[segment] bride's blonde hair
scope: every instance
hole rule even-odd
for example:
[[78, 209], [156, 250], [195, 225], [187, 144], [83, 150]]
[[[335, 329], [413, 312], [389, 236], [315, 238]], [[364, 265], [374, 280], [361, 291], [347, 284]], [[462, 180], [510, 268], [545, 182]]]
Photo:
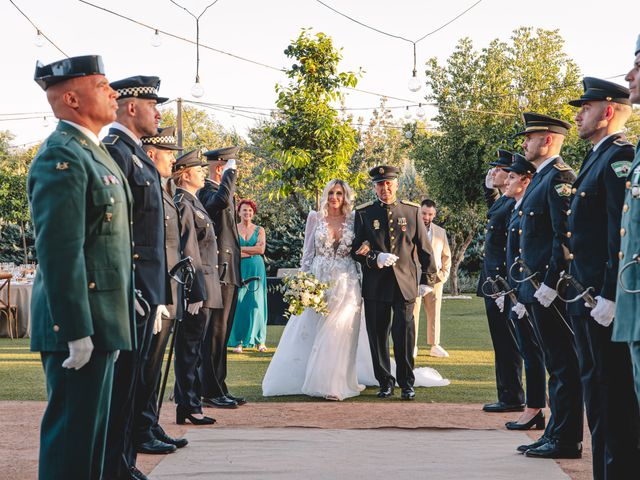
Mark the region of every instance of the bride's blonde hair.
[[342, 212], [345, 216], [349, 215], [353, 208], [354, 193], [351, 187], [344, 181], [340, 179], [332, 179], [325, 187], [322, 194], [320, 204], [320, 212], [325, 218], [328, 214], [328, 195], [331, 189], [337, 185], [341, 187], [344, 193], [343, 199]]

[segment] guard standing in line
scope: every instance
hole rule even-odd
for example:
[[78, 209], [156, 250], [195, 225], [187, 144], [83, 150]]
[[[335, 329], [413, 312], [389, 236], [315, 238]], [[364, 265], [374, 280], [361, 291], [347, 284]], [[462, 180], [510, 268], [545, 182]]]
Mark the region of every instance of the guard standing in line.
[[39, 478], [43, 480], [102, 479], [114, 364], [120, 351], [133, 348], [129, 322], [133, 315], [133, 286], [130, 218], [132, 198], [125, 178], [100, 141], [98, 135], [101, 129], [115, 119], [116, 93], [105, 79], [101, 56], [70, 57], [48, 65], [37, 64], [34, 79], [45, 91], [54, 114], [60, 121], [55, 131], [44, 141], [30, 167], [27, 187], [39, 266], [34, 283], [31, 307], [31, 350], [40, 352], [46, 378], [48, 401], [40, 432]]
[[[166, 306], [166, 311], [161, 315], [156, 315], [148, 358], [143, 364], [138, 396], [143, 403], [146, 397], [146, 405], [137, 413], [138, 417], [134, 421], [135, 430], [134, 436], [137, 452], [155, 454], [158, 441], [181, 448], [189, 444], [185, 438], [174, 438], [168, 435], [160, 425], [157, 411], [158, 393], [161, 377], [163, 360], [174, 320], [182, 318], [182, 304], [181, 291], [176, 280], [171, 279], [171, 301]], [[141, 137], [143, 148], [156, 167], [164, 185], [162, 189], [167, 265], [169, 271], [182, 259], [182, 251], [180, 243], [180, 224], [179, 215], [172, 196], [167, 190], [167, 180], [172, 176], [172, 168], [176, 161], [174, 154], [180, 150], [175, 134], [175, 127], [160, 128], [155, 136]]]
[[[639, 144], [625, 184], [626, 189], [622, 213], [620, 234], [621, 240], [619, 256], [620, 260], [619, 281], [616, 298], [616, 308], [612, 339], [617, 342], [626, 342], [629, 346], [633, 369], [636, 395], [640, 403], [640, 293], [640, 223], [640, 142]], [[640, 104], [640, 36], [638, 36], [635, 48], [635, 57], [632, 69], [627, 73], [625, 80], [629, 82], [630, 100], [631, 104]]]
[[[506, 422], [505, 427], [510, 430], [545, 429], [544, 407], [546, 406], [546, 373], [544, 361], [544, 355], [538, 333], [533, 330], [534, 326], [529, 318], [524, 316], [526, 312], [522, 306], [519, 315], [512, 311], [513, 303], [507, 295], [495, 300], [499, 308], [510, 316], [509, 320], [514, 326], [520, 354], [524, 363], [526, 382], [526, 407], [518, 420]], [[518, 214], [520, 204], [536, 168], [521, 155], [516, 153], [512, 165], [504, 168], [508, 175], [504, 194], [515, 200], [507, 226], [506, 264], [508, 269], [520, 254], [520, 222], [521, 218]], [[503, 277], [508, 281], [510, 288], [517, 288], [517, 284], [512, 279]]]
[[203, 361], [199, 371], [203, 397], [202, 402], [205, 407], [235, 408], [246, 403], [246, 399], [230, 394], [226, 384], [227, 370], [227, 346], [235, 313], [239, 287], [242, 280], [240, 266], [241, 257], [235, 210], [234, 196], [237, 176], [236, 160], [238, 156], [239, 147], [233, 146], [204, 152], [209, 166], [209, 179], [205, 180], [205, 185], [198, 193], [198, 197], [213, 221], [219, 248], [218, 261], [223, 302], [223, 309], [214, 311], [212, 319], [208, 327], [203, 347]]
[[213, 224], [206, 210], [196, 196], [198, 190], [204, 186], [205, 176], [203, 169], [206, 165], [202, 161], [200, 151], [194, 150], [181, 156], [175, 163], [173, 178], [178, 188], [174, 200], [179, 211], [181, 219], [181, 241], [184, 255], [192, 258], [195, 271], [195, 275], [185, 316], [176, 337], [175, 350], [175, 370], [176, 382], [175, 386], [176, 420], [177, 424], [184, 424], [188, 419], [193, 425], [214, 424], [215, 419], [202, 415], [202, 392], [197, 370], [202, 360], [202, 349], [208, 325], [213, 321], [215, 311], [222, 310], [223, 304], [218, 269], [218, 246]]
[[507, 174], [504, 168], [512, 165], [512, 152], [500, 149], [497, 152], [498, 159], [489, 163], [492, 167], [485, 181], [485, 195], [488, 207], [483, 264], [478, 284], [477, 295], [484, 298], [485, 306], [491, 338], [495, 354], [495, 372], [498, 401], [484, 405], [483, 410], [487, 412], [520, 412], [524, 410], [524, 395], [522, 383], [522, 360], [508, 318], [508, 312], [500, 311], [493, 299], [484, 295], [482, 286], [488, 277], [493, 277], [497, 274], [505, 278], [507, 274], [506, 253], [507, 225], [515, 200], [502, 194]]
[[[140, 137], [156, 134], [160, 115], [156, 105], [168, 99], [157, 95], [160, 81], [156, 76], [135, 76], [113, 82], [112, 87], [119, 93], [117, 117], [104, 141], [109, 152], [126, 176], [134, 198], [133, 226], [134, 244], [135, 285], [150, 306], [150, 316], [138, 315], [134, 327], [137, 344], [136, 350], [121, 357], [116, 366], [105, 463], [105, 476], [106, 480], [126, 478], [138, 479], [147, 477], [135, 467], [137, 453], [134, 444], [134, 428], [133, 423], [146, 404], [145, 400], [137, 397], [136, 389], [139, 382], [143, 363], [148, 355], [156, 316], [161, 315], [170, 295], [164, 238], [164, 220], [161, 179], [154, 164], [142, 148]], [[158, 441], [155, 446], [156, 453], [168, 453], [175, 450], [175, 446]]]
[[[557, 297], [556, 287], [562, 270], [566, 270], [568, 265], [567, 232], [567, 215], [572, 184], [575, 179], [574, 171], [560, 159], [559, 154], [565, 137], [571, 127], [569, 123], [549, 116], [533, 113], [524, 113], [525, 129], [517, 134], [525, 136], [523, 147], [526, 159], [537, 168], [519, 207], [518, 214], [521, 218], [520, 257], [535, 276], [534, 281], [521, 283], [518, 290], [518, 299], [526, 308], [542, 340], [546, 367], [549, 376], [548, 387], [551, 417], [544, 435], [535, 443], [518, 446], [518, 451], [524, 451], [527, 457], [550, 458], [580, 458], [582, 454], [583, 420], [582, 393], [579, 368], [574, 336], [567, 319], [565, 306]], [[532, 285], [539, 282], [537, 288]]]

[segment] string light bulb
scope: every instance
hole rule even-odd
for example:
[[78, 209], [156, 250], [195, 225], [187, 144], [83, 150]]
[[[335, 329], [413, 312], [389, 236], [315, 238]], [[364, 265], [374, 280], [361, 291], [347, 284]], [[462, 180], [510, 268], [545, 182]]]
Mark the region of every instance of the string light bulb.
[[529, 104], [529, 101], [527, 97], [523, 94], [521, 94], [520, 96], [519, 94], [517, 101], [518, 101], [518, 105], [521, 110], [523, 110], [527, 108]]
[[403, 115], [406, 120], [410, 120], [411, 118], [411, 113], [408, 106], [405, 109], [404, 115]]
[[413, 135], [412, 131], [408, 130], [404, 133], [404, 137], [407, 139], [411, 139], [413, 136]]
[[49, 121], [47, 117], [48, 116], [44, 116], [43, 118], [43, 122], [42, 124], [43, 128], [48, 128], [49, 126]]
[[162, 38], [159, 33], [159, 32], [156, 28], [155, 31], [151, 38], [151, 45], [154, 47], [160, 47], [162, 44]]
[[426, 113], [424, 108], [423, 108], [421, 103], [420, 102], [418, 108], [416, 111], [416, 116], [421, 119], [425, 117]]
[[196, 76], [195, 84], [192, 86], [191, 91], [191, 95], [196, 98], [201, 98], [204, 94], [205, 93], [204, 88], [200, 82], [199, 76]]
[[417, 78], [417, 73], [416, 69], [414, 69], [412, 75], [412, 76], [408, 82], [408, 89], [412, 92], [416, 92], [420, 90], [422, 85], [418, 77]]
[[40, 30], [38, 28], [37, 32], [34, 42], [37, 47], [43, 47], [45, 43], [45, 39]]
[[236, 114], [235, 116], [235, 106], [232, 106], [231, 111], [231, 117], [234, 118], [235, 118]]

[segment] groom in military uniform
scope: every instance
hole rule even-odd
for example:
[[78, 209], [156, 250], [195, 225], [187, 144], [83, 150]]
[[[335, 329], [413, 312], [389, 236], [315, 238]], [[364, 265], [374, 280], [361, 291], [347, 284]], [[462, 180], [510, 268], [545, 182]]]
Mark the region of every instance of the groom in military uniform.
[[437, 271], [430, 242], [420, 216], [420, 205], [396, 198], [399, 168], [391, 166], [376, 166], [369, 172], [378, 199], [356, 207], [354, 227], [355, 233], [352, 252], [354, 259], [363, 265], [363, 282], [362, 289], [367, 328], [375, 375], [381, 387], [377, 397], [384, 398], [392, 396], [396, 380], [390, 367], [389, 336], [391, 332], [394, 344], [397, 381], [402, 390], [402, 400], [414, 400], [413, 350], [415, 343], [415, 326], [413, 318], [413, 309], [416, 298], [430, 292], [436, 280]]

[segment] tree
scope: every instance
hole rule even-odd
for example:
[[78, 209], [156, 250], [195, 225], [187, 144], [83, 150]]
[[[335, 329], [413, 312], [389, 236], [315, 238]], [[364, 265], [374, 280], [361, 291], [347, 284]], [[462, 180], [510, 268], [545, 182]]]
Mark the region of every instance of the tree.
[[362, 172], [352, 172], [349, 168], [351, 158], [357, 147], [355, 131], [348, 122], [341, 119], [337, 110], [331, 105], [342, 100], [341, 88], [357, 85], [357, 74], [352, 72], [338, 72], [338, 64], [341, 58], [340, 51], [334, 48], [331, 37], [321, 33], [312, 35], [305, 28], [296, 40], [291, 43], [284, 52], [295, 63], [285, 72], [290, 80], [287, 86], [276, 85], [278, 111], [272, 123], [265, 124], [269, 134], [264, 137], [265, 156], [274, 160], [262, 172], [262, 177], [268, 183], [271, 197], [280, 198], [291, 196], [301, 216], [306, 216], [302, 200], [315, 197], [317, 207], [319, 193], [326, 183], [333, 178], [342, 178], [355, 185], [362, 181]]
[[[459, 41], [453, 53], [442, 66], [434, 57], [427, 62], [426, 75], [431, 92], [426, 98], [437, 103], [438, 113], [434, 120], [440, 125], [438, 134], [427, 135], [417, 132], [413, 154], [417, 167], [424, 176], [430, 192], [442, 207], [452, 249], [451, 288], [454, 294], [458, 294], [457, 271], [467, 249], [484, 222], [486, 211], [482, 187], [489, 160], [495, 158], [496, 149], [501, 148], [517, 151], [520, 139], [514, 139], [512, 135], [522, 127], [521, 113], [522, 109], [553, 115], [570, 121], [575, 114], [575, 110], [567, 104], [568, 100], [579, 97], [582, 92], [578, 67], [563, 51], [564, 42], [557, 30], [551, 31], [523, 27], [514, 31], [509, 43], [496, 39], [479, 52], [474, 49], [470, 39], [464, 38]], [[574, 166], [580, 162], [587, 148], [584, 142], [579, 142], [574, 130], [566, 139], [562, 157]]]

